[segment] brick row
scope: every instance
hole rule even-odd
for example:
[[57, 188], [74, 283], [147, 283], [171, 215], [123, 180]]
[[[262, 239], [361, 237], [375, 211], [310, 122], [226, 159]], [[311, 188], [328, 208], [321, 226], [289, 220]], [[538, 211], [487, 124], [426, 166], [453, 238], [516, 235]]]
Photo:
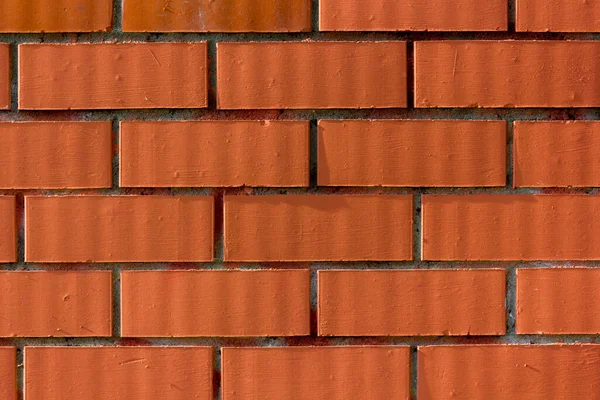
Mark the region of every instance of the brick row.
[[[121, 398], [140, 400], [155, 396], [168, 400], [213, 398], [213, 349], [206, 347], [28, 347], [24, 349], [25, 389], [28, 400], [76, 398], [96, 399]], [[327, 398], [381, 398], [410, 399], [410, 348], [401, 346], [342, 346], [336, 347], [311, 347], [223, 348], [221, 358], [221, 385], [223, 399], [312, 399], [317, 392]], [[479, 345], [423, 346], [417, 350], [417, 391], [420, 399], [457, 398], [482, 399], [499, 399], [596, 398], [600, 372], [595, 365], [600, 354], [600, 346], [593, 344], [553, 345]], [[16, 400], [16, 348], [1, 347], [0, 354], [0, 392], [6, 400]]]

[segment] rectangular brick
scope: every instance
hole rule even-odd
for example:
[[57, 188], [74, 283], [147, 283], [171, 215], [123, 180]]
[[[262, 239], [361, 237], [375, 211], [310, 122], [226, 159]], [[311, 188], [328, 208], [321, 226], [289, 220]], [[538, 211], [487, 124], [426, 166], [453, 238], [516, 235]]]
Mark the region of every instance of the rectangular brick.
[[600, 121], [517, 121], [514, 125], [514, 187], [593, 187], [600, 186], [600, 160], [598, 156], [600, 152]]
[[325, 186], [430, 186], [436, 187], [455, 186], [506, 186], [506, 121], [454, 121], [432, 120], [333, 120], [319, 122], [318, 137], [318, 185]]
[[527, 31], [540, 32], [600, 32], [600, 2], [592, 0], [516, 0], [516, 30], [519, 32]]
[[110, 122], [62, 122], [12, 122], [0, 123], [0, 188], [13, 189], [45, 188], [49, 189], [72, 188], [107, 188], [112, 186], [112, 130]]
[[213, 399], [212, 377], [213, 367], [212, 363], [213, 351], [208, 347], [89, 347], [25, 347], [25, 391], [27, 400], [53, 400], [76, 399], [96, 400], [117, 399], [140, 400], [154, 399], [169, 400], [187, 400], [191, 399], [208, 400]]
[[600, 269], [592, 268], [521, 268], [517, 270], [517, 311], [516, 328], [518, 334], [600, 334], [600, 322], [597, 317], [600, 313]]
[[0, 320], [0, 337], [61, 337], [112, 336], [112, 284], [111, 271], [1, 271], [0, 276], [0, 306], [2, 313]]
[[275, 187], [294, 186], [309, 186], [309, 121], [159, 121], [141, 122], [127, 121], [121, 123], [120, 144], [120, 186], [130, 187], [257, 186]]
[[519, 399], [536, 400], [559, 399], [596, 399], [600, 390], [600, 345], [474, 345], [470, 346], [434, 346], [418, 347], [418, 399], [425, 400], [451, 398], [481, 400], [508, 400]]
[[308, 270], [260, 270], [256, 271], [122, 271], [121, 276], [121, 336], [132, 337], [263, 336], [298, 336], [310, 334], [310, 279]]
[[406, 195], [278, 195], [242, 196], [224, 196], [225, 261], [320, 261], [411, 260], [413, 247], [412, 221], [413, 217], [412, 196]]
[[237, 0], [221, 1], [187, 0], [152, 1], [144, 0], [123, 0], [123, 30], [127, 32], [305, 32], [311, 30], [311, 0]]
[[112, 0], [63, 0], [43, 1], [21, 0], [3, 0], [0, 4], [0, 32], [87, 32], [106, 31], [111, 30], [113, 5]]
[[320, 0], [319, 9], [320, 16], [319, 29], [323, 31], [501, 31], [506, 31], [508, 27], [508, 4], [506, 0], [490, 0], [486, 1], [474, 0], [371, 0], [367, 1], [355, 0]]
[[318, 272], [318, 308], [319, 336], [384, 336], [501, 335], [506, 331], [505, 291], [506, 287], [505, 270], [501, 269], [464, 270], [413, 270], [393, 271], [387, 270], [355, 271], [327, 270]]
[[423, 195], [422, 200], [423, 223], [422, 230], [422, 251], [424, 260], [465, 260], [469, 261], [488, 260], [516, 261], [521, 260], [600, 260], [600, 224], [596, 217], [600, 211], [600, 196], [590, 195]]
[[4, 109], [7, 110], [11, 108], [10, 69], [10, 46], [4, 43], [0, 43], [0, 110]]
[[201, 108], [207, 106], [207, 46], [205, 42], [195, 43], [95, 43], [71, 44], [19, 44], [19, 108], [26, 110], [163, 108]]
[[222, 109], [273, 109], [390, 108], [407, 106], [407, 76], [406, 43], [397, 41], [380, 42], [293, 42], [249, 43], [221, 42], [217, 44], [217, 108]]
[[367, 346], [363, 347], [320, 347], [222, 348], [222, 384], [223, 400], [274, 399], [312, 400], [316, 397], [323, 399], [409, 399], [409, 361], [410, 351], [409, 347], [400, 347]]
[[25, 196], [25, 259], [29, 262], [191, 262], [209, 261], [213, 260], [214, 199], [206, 196], [69, 196], [59, 197]]
[[17, 400], [17, 382], [16, 363], [17, 365], [16, 356], [16, 347], [0, 347], [0, 397], [4, 400]]
[[16, 238], [17, 227], [16, 220], [16, 200], [15, 196], [0, 196], [0, 263], [17, 261]]
[[600, 107], [600, 93], [597, 89], [600, 85], [600, 42], [594, 41], [431, 41], [415, 43], [415, 107]]

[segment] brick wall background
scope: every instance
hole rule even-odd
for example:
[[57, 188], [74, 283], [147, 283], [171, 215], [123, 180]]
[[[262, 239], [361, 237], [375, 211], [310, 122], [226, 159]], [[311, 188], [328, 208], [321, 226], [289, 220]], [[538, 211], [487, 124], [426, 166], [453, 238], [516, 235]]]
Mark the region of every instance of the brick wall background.
[[0, 5], [0, 117], [0, 399], [420, 399], [599, 399], [600, 269], [600, 195], [600, 1], [534, 0], [234, 0], [3, 0]]

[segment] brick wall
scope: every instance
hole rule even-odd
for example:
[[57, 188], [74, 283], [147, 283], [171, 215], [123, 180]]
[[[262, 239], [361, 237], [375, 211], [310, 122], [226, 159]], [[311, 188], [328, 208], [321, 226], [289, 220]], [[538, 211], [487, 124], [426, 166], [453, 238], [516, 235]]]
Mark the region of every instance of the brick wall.
[[600, 399], [600, 219], [600, 47], [600, 0], [122, 0], [1, 0], [0, 9], [0, 219], [0, 400], [200, 399], [247, 400], [368, 399]]

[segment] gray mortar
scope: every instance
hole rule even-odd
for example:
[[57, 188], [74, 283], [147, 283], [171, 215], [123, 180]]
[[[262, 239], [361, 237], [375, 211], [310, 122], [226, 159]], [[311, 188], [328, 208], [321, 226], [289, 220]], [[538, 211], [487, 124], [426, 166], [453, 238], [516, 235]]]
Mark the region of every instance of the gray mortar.
[[[211, 346], [215, 349], [214, 370], [220, 374], [220, 348], [224, 346], [276, 346], [321, 344], [334, 345], [368, 345], [373, 343], [411, 346], [411, 398], [417, 398], [417, 346], [441, 344], [494, 343], [520, 344], [565, 343], [600, 343], [599, 335], [515, 335], [516, 269], [521, 268], [581, 265], [600, 267], [600, 261], [572, 262], [533, 262], [521, 263], [499, 262], [429, 262], [421, 260], [420, 248], [421, 194], [444, 193], [542, 193], [542, 189], [512, 189], [512, 121], [520, 120], [563, 119], [600, 120], [600, 108], [572, 109], [568, 108], [490, 109], [416, 109], [412, 106], [413, 68], [412, 42], [420, 40], [496, 40], [511, 39], [600, 40], [599, 33], [515, 33], [515, 0], [509, 0], [509, 32], [387, 32], [363, 32], [341, 33], [318, 31], [318, 0], [312, 0], [312, 31], [305, 33], [262, 34], [196, 33], [123, 33], [121, 27], [122, 8], [119, 0], [114, 3], [113, 31], [75, 34], [50, 33], [44, 34], [0, 34], [0, 42], [11, 43], [11, 111], [0, 112], [0, 121], [41, 120], [112, 121], [116, 147], [118, 143], [119, 122], [126, 120], [264, 119], [311, 120], [310, 185], [309, 189], [261, 188], [252, 190], [257, 195], [296, 193], [334, 194], [361, 193], [414, 194], [414, 261], [400, 262], [313, 263], [259, 264], [246, 263], [239, 268], [246, 270], [276, 267], [311, 268], [311, 311], [317, 312], [317, 271], [331, 269], [376, 269], [399, 270], [412, 269], [503, 268], [507, 270], [507, 334], [502, 336], [482, 337], [411, 337], [355, 338], [347, 337], [325, 338], [310, 337], [290, 338], [134, 338], [134, 343], [162, 346]], [[234, 41], [299, 41], [308, 40], [338, 41], [407, 40], [408, 44], [409, 107], [405, 109], [317, 110], [261, 110], [239, 111], [216, 110], [216, 43]], [[502, 188], [316, 188], [317, 161], [316, 149], [317, 119], [392, 119], [410, 119], [508, 120], [507, 166], [508, 184]], [[209, 63], [209, 109], [88, 110], [84, 111], [18, 111], [18, 43], [70, 43], [135, 42], [207, 42]], [[52, 265], [24, 264], [24, 234], [22, 220], [19, 227], [18, 262], [3, 266], [3, 270], [86, 269], [111, 270], [113, 274], [113, 336], [109, 338], [14, 338], [0, 339], [0, 344], [17, 346], [18, 384], [21, 399], [23, 395], [23, 347], [28, 346], [111, 346], [131, 343], [120, 336], [120, 271], [132, 269], [161, 270], [173, 269], [170, 263], [92, 264], [66, 264]], [[118, 187], [119, 164], [116, 155], [113, 161], [113, 188], [89, 191], [106, 195], [133, 194], [209, 195], [235, 192], [235, 190], [200, 188], [132, 189]], [[215, 258], [214, 262], [175, 264], [182, 269], [223, 269], [223, 230], [215, 238]], [[45, 191], [33, 190], [0, 190], [0, 194], [18, 194], [19, 210], [23, 209], [23, 194], [67, 195], [87, 192], [72, 190]], [[598, 188], [571, 190], [577, 193], [600, 193]], [[221, 399], [221, 388], [217, 386], [214, 398]]]

